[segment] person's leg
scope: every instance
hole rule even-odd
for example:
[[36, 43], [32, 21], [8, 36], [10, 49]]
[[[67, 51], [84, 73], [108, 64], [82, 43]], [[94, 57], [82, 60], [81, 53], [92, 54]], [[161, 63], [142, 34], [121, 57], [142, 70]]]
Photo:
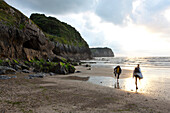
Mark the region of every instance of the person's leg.
[[136, 89], [138, 89], [137, 84], [137, 76], [135, 76], [135, 79]]
[[117, 79], [119, 79], [119, 77], [120, 73], [118, 73]]

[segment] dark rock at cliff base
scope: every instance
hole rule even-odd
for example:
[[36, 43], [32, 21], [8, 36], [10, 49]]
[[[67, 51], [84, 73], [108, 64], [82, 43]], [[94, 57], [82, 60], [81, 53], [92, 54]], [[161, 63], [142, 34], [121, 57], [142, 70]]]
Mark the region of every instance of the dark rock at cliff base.
[[43, 73], [40, 73], [36, 74], [28, 75], [29, 77], [29, 79], [36, 78], [42, 78], [46, 76], [47, 75]]
[[0, 74], [15, 74], [16, 72], [16, 70], [12, 68], [4, 66], [0, 66]]
[[0, 79], [3, 80], [15, 78], [17, 78], [17, 76], [12, 76], [10, 77], [6, 75], [0, 75]]
[[105, 47], [106, 48], [90, 48], [91, 50], [92, 56], [95, 57], [114, 57], [114, 55], [113, 51], [109, 48]]

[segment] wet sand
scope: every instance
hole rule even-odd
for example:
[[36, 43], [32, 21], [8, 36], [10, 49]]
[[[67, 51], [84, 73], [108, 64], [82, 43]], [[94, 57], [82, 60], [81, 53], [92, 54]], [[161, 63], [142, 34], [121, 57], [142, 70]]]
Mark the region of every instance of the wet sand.
[[[48, 76], [44, 78], [24, 79], [26, 74], [17, 74], [18, 79], [0, 80], [0, 113], [4, 111], [7, 113], [24, 113], [28, 112], [39, 113], [81, 113], [113, 113], [149, 113], [147, 112], [153, 113], [157, 112], [164, 113], [168, 113], [170, 110], [169, 105], [170, 107], [170, 102], [165, 100], [161, 100], [138, 93], [128, 92], [117, 89], [96, 85], [86, 81], [91, 76], [106, 76], [111, 77], [113, 76], [111, 68], [101, 68], [91, 67], [91, 71], [88, 67], [80, 66], [76, 68], [79, 73], [68, 75], [62, 75]], [[127, 78], [131, 77], [131, 70], [125, 70], [122, 74], [121, 78]]]

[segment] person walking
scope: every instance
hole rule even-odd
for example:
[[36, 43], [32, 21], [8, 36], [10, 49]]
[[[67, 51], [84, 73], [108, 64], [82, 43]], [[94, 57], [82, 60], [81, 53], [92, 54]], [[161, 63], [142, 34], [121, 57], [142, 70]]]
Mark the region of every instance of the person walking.
[[115, 78], [116, 76], [118, 81], [120, 75], [122, 71], [120, 66], [119, 65], [115, 67], [114, 70]]
[[138, 89], [137, 82], [137, 78], [139, 78], [139, 80], [144, 78], [143, 77], [143, 76], [140, 69], [140, 65], [138, 63], [136, 68], [135, 66], [135, 68], [133, 72], [133, 79], [135, 76], [135, 80], [136, 90]]

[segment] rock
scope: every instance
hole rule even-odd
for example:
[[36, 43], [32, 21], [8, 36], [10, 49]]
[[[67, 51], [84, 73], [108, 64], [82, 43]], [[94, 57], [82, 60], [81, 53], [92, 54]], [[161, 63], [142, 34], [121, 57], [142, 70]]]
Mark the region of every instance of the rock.
[[36, 74], [28, 75], [30, 79], [35, 78], [42, 78], [46, 76], [44, 73], [40, 73]]
[[68, 71], [65, 66], [61, 66], [60, 69], [59, 73], [61, 74], [65, 74], [64, 75], [68, 74]]
[[[52, 36], [54, 38], [50, 38], [54, 43], [55, 44], [55, 48], [53, 49], [53, 53], [57, 55], [61, 56], [67, 59], [90, 59], [91, 57], [91, 52], [89, 48], [89, 46], [86, 41], [82, 38], [79, 32], [74, 28], [72, 26], [60, 21], [57, 19], [53, 17], [47, 17], [43, 14], [32, 14], [30, 17], [42, 30]], [[54, 41], [59, 37], [60, 37], [61, 37], [64, 42], [67, 42], [65, 43], [61, 42], [63, 41]], [[45, 28], [48, 27], [48, 29]], [[49, 30], [50, 29], [52, 30]]]
[[3, 80], [8, 79], [12, 78], [5, 75], [0, 75], [0, 79], [5, 79]]
[[81, 71], [76, 71], [76, 73], [81, 73]]
[[21, 66], [17, 65], [19, 64], [15, 64], [12, 66], [15, 70], [19, 71], [17, 70], [22, 70]]
[[24, 64], [21, 64], [22, 71], [23, 70], [25, 69], [28, 70], [30, 69], [30, 67]]
[[51, 76], [55, 75], [55, 73], [50, 72], [49, 75]]
[[0, 74], [15, 74], [16, 72], [16, 70], [12, 68], [4, 66], [0, 66]]
[[[0, 55], [2, 55], [6, 57], [6, 58], [23, 59], [28, 59], [28, 60], [32, 59], [36, 57], [40, 59], [43, 58], [51, 57], [55, 54], [52, 51], [55, 46], [52, 42], [48, 40], [42, 30], [37, 27], [39, 26], [36, 25], [28, 18], [19, 11], [5, 3], [5, 1], [1, 1], [0, 10], [1, 11], [0, 16], [7, 17], [9, 18], [4, 19], [0, 19], [0, 39], [1, 37], [0, 44]], [[11, 8], [13, 11], [13, 13], [10, 12]]]
[[91, 65], [87, 64], [86, 63], [85, 67], [91, 67]]
[[30, 71], [26, 69], [22, 70], [23, 73], [30, 73]]
[[0, 79], [4, 80], [13, 78], [17, 78], [17, 76], [14, 76], [10, 77], [6, 75], [0, 75]]
[[69, 65], [68, 68], [68, 72], [70, 73], [74, 73], [75, 72], [75, 68], [73, 66]]
[[106, 48], [90, 48], [91, 52], [93, 57], [114, 57], [114, 55], [113, 51], [109, 48], [105, 47]]
[[91, 68], [86, 69], [89, 70], [91, 70]]
[[[4, 17], [0, 19], [0, 39], [1, 37], [0, 44], [0, 56], [5, 56], [5, 58], [11, 58], [25, 60], [30, 60], [35, 58], [40, 59], [45, 59], [52, 58], [58, 55], [64, 57], [64, 58], [83, 59], [91, 58], [91, 53], [88, 45], [86, 41], [82, 38], [80, 34], [76, 29], [65, 23], [53, 18], [52, 20], [52, 24], [49, 24], [49, 29], [55, 29], [50, 31], [54, 31], [61, 32], [53, 35], [57, 36], [62, 34], [61, 38], [67, 38], [63, 40], [69, 42], [66, 44], [62, 42], [54, 41], [50, 41], [48, 37], [43, 33], [42, 28], [44, 31], [45, 27], [37, 26], [34, 21], [33, 18], [29, 17], [33, 20], [31, 20], [19, 11], [14, 8], [10, 6], [3, 0], [1, 0], [0, 11], [0, 17]], [[46, 21], [50, 21], [52, 17], [48, 17]], [[45, 26], [47, 25], [45, 24], [41, 24]], [[57, 25], [53, 24], [56, 23]], [[43, 19], [40, 20], [43, 21]], [[45, 22], [48, 23], [50, 22]], [[49, 34], [52, 35], [54, 34]], [[69, 40], [72, 39], [71, 41]]]
[[55, 56], [52, 60], [52, 62], [67, 62], [63, 60], [64, 58], [59, 56]]

